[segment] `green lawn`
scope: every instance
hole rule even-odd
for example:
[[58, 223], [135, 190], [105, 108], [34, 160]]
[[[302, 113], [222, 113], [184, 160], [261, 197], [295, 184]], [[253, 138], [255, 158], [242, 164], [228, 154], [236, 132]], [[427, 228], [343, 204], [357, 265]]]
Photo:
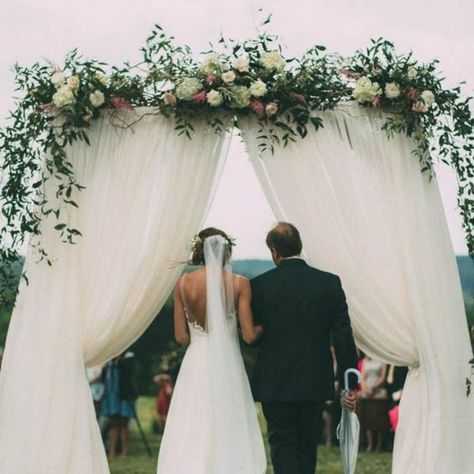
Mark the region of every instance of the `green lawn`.
[[[124, 459], [118, 458], [111, 463], [111, 470], [112, 474], [154, 474], [156, 471], [156, 463], [159, 444], [159, 436], [152, 434], [150, 430], [153, 411], [153, 398], [140, 398], [138, 401], [138, 408], [139, 416], [141, 421], [153, 453], [152, 458], [147, 455], [136, 426], [132, 422], [132, 427], [130, 449], [130, 456]], [[390, 473], [391, 453], [372, 454], [360, 453], [356, 473], [359, 474], [386, 474]], [[338, 448], [332, 448], [320, 447], [318, 459], [318, 474], [341, 474], [341, 469], [340, 457]], [[269, 464], [267, 474], [274, 474]], [[263, 420], [261, 425], [265, 426]]]

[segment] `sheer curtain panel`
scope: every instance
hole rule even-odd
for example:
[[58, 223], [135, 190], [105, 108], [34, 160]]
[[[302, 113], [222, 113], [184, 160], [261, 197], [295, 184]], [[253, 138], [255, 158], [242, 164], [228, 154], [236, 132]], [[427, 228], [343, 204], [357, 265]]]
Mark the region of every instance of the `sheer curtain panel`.
[[240, 124], [256, 172], [276, 216], [294, 223], [301, 230], [306, 255], [314, 266], [340, 275], [348, 298], [354, 332], [358, 345], [371, 356], [387, 363], [411, 367], [401, 403], [400, 422], [396, 437], [393, 466], [393, 474], [468, 474], [474, 470], [474, 401], [466, 397], [465, 379], [469, 372], [468, 360], [472, 357], [458, 272], [436, 180], [421, 172], [420, 164], [412, 153], [414, 144], [405, 134], [396, 134], [390, 141], [381, 129], [384, 119], [383, 112], [363, 109], [355, 104], [341, 104], [337, 110], [322, 114], [324, 129], [309, 131], [307, 137], [285, 147], [277, 146], [273, 155], [259, 152], [256, 125], [250, 118]]
[[[68, 150], [78, 181], [87, 188], [73, 198], [80, 206], [66, 216], [83, 235], [76, 245], [62, 244], [53, 230], [54, 221], [44, 221], [42, 241], [55, 261], [51, 267], [35, 262], [34, 252], [30, 248], [26, 261], [26, 269], [30, 282], [29, 286], [22, 285], [8, 335], [0, 382], [0, 472], [22, 474], [104, 474], [110, 472], [96, 421], [88, 384], [84, 372], [85, 366], [104, 361], [120, 353], [139, 337], [163, 305], [183, 266], [172, 264], [187, 259], [187, 244], [203, 222], [224, 162], [228, 141], [224, 134], [217, 134], [204, 122], [196, 122], [192, 140], [177, 134], [174, 121], [160, 116], [147, 115], [144, 109], [133, 112], [120, 112], [119, 116], [103, 116], [90, 130], [91, 146], [77, 142]], [[138, 115], [144, 115], [142, 119], [130, 126]], [[50, 199], [54, 200], [54, 192], [48, 189]]]

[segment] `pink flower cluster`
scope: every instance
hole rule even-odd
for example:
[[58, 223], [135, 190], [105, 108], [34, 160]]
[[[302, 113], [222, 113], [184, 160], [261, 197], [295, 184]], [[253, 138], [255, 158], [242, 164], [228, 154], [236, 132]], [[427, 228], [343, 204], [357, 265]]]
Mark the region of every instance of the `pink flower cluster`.
[[207, 100], [207, 93], [204, 91], [200, 91], [200, 92], [196, 94], [192, 97], [192, 101], [196, 104], [202, 104], [206, 102]]
[[411, 106], [412, 111], [413, 111], [417, 113], [426, 113], [429, 109], [429, 105], [423, 102], [424, 101], [417, 100], [418, 98], [418, 93], [416, 88], [412, 87], [411, 87], [407, 94], [407, 98], [412, 102], [412, 108]]
[[129, 101], [122, 97], [118, 96], [111, 96], [110, 102], [113, 107], [120, 110], [128, 110], [132, 111], [133, 110], [133, 106], [132, 105]]

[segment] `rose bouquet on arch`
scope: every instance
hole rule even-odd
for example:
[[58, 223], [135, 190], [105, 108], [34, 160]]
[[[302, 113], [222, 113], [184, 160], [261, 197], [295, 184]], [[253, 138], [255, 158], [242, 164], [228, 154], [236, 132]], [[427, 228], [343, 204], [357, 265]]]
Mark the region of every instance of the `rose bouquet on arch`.
[[421, 163], [421, 170], [434, 175], [433, 162], [438, 159], [454, 168], [458, 182], [458, 206], [462, 217], [469, 254], [474, 257], [474, 118], [471, 111], [471, 97], [463, 95], [460, 86], [446, 88], [436, 60], [423, 64], [414, 59], [412, 53], [399, 55], [395, 51], [394, 44], [381, 38], [372, 42], [371, 46], [364, 50], [360, 50], [347, 60], [341, 72], [351, 90], [351, 98], [364, 107], [380, 109], [388, 113], [383, 127], [389, 138], [395, 133], [405, 133], [413, 139], [415, 145], [413, 153]]
[[422, 114], [430, 113], [436, 106], [436, 100], [441, 92], [440, 84], [433, 75], [437, 63], [421, 64], [412, 58], [411, 54], [396, 56], [393, 43], [381, 39], [372, 41], [372, 45], [365, 50], [358, 50], [355, 55], [348, 59], [341, 72], [346, 79], [352, 91], [352, 98], [361, 105], [367, 107], [382, 108], [393, 113], [396, 119], [392, 125], [400, 127], [410, 135], [420, 129], [423, 119]]
[[[455, 169], [458, 181], [458, 202], [467, 238], [469, 253], [474, 256], [474, 119], [470, 107], [470, 97], [464, 97], [460, 87], [445, 88], [436, 61], [421, 65], [410, 55], [397, 55], [391, 42], [380, 39], [346, 59], [336, 54], [326, 54], [324, 46], [316, 45], [299, 58], [285, 58], [279, 37], [262, 33], [255, 38], [240, 42], [222, 38], [206, 52], [202, 60], [196, 60], [189, 47], [174, 45], [174, 38], [167, 34], [156, 24], [141, 50], [144, 58], [138, 63], [107, 67], [104, 63], [80, 57], [75, 49], [69, 53], [61, 67], [36, 63], [30, 67], [15, 66], [17, 90], [24, 93], [10, 114], [7, 125], [0, 129], [0, 150], [3, 181], [1, 191], [3, 222], [0, 232], [0, 258], [5, 264], [0, 269], [0, 300], [15, 276], [14, 272], [4, 273], [5, 268], [14, 269], [21, 248], [27, 236], [32, 235], [39, 259], [53, 263], [41, 244], [40, 223], [47, 215], [54, 215], [57, 220], [56, 230], [63, 241], [73, 244], [82, 233], [68, 223], [68, 206], [77, 206], [74, 198], [83, 188], [76, 180], [72, 166], [67, 157], [67, 146], [78, 140], [89, 143], [88, 130], [104, 109], [111, 111], [110, 118], [118, 116], [114, 112], [148, 106], [147, 114], [160, 114], [173, 119], [177, 133], [192, 139], [194, 119], [204, 119], [217, 132], [237, 124], [242, 115], [255, 117], [259, 150], [274, 152], [276, 146], [284, 146], [306, 136], [311, 125], [317, 129], [324, 124], [316, 112], [334, 109], [340, 101], [356, 101], [362, 106], [387, 112], [383, 128], [389, 138], [395, 133], [405, 133], [415, 140], [414, 154], [422, 164], [421, 169], [433, 172], [433, 158], [439, 157]], [[44, 183], [54, 177], [57, 201], [48, 203]], [[119, 118], [113, 125], [129, 127], [131, 122]], [[139, 112], [133, 116], [132, 123], [145, 115]]]

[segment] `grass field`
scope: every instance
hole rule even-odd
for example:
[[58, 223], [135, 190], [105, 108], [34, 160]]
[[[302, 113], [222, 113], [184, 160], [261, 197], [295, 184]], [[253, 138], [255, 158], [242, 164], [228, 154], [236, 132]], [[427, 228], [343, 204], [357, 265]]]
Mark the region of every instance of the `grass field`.
[[[160, 437], [151, 433], [151, 425], [153, 409], [153, 398], [140, 398], [138, 401], [138, 408], [139, 416], [141, 421], [153, 453], [152, 457], [148, 456], [142, 442], [138, 431], [133, 422], [132, 427], [130, 449], [130, 454], [126, 459], [118, 458], [111, 462], [111, 474], [154, 474], [156, 471], [156, 463]], [[357, 467], [356, 474], [390, 474], [391, 453], [370, 454], [360, 453]], [[319, 450], [317, 474], [342, 474], [339, 450], [338, 448], [332, 448], [320, 447]], [[273, 474], [273, 471], [269, 463], [267, 474]]]

